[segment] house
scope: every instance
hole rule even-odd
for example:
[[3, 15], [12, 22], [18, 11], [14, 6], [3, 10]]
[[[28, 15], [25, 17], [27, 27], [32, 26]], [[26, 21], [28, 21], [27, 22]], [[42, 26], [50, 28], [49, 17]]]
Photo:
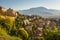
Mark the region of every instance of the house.
[[25, 25], [30, 24], [29, 20], [27, 19], [25, 20], [24, 21]]
[[26, 28], [27, 30], [30, 29], [32, 30], [33, 25], [31, 24], [27, 25]]

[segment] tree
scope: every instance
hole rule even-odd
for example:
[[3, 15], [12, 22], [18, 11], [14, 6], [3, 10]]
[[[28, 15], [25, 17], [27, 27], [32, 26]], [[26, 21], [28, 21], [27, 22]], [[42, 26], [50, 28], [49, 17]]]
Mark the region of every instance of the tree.
[[28, 40], [28, 36], [29, 36], [27, 32], [27, 31], [22, 28], [20, 28], [20, 30], [18, 32], [18, 36], [19, 36], [24, 40]]
[[15, 20], [15, 22], [17, 27], [22, 26], [23, 23], [20, 16], [18, 16]]

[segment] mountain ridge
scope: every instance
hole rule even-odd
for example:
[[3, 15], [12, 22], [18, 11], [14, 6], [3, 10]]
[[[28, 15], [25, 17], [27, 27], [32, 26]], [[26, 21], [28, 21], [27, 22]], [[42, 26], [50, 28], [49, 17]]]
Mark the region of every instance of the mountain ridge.
[[43, 7], [35, 7], [37, 8], [32, 8], [25, 10], [19, 10], [20, 13], [27, 15], [35, 15], [46, 16], [51, 16], [60, 15], [60, 10], [50, 9]]

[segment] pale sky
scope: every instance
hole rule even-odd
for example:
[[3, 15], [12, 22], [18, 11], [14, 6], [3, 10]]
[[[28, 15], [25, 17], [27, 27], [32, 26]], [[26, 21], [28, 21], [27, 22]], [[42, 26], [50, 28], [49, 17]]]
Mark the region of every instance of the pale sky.
[[51, 9], [56, 9], [60, 10], [60, 0], [0, 0], [0, 6], [2, 6], [6, 8], [12, 8], [16, 10], [23, 10], [35, 7], [40, 7], [41, 6]]

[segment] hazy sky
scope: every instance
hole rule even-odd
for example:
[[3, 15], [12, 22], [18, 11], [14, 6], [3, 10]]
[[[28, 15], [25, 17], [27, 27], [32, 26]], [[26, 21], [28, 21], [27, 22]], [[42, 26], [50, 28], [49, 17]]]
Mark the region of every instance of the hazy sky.
[[12, 8], [16, 10], [20, 10], [27, 9], [34, 7], [40, 7], [41, 6], [52, 9], [59, 9], [60, 11], [60, 0], [0, 0], [0, 6], [2, 6], [6, 8]]

